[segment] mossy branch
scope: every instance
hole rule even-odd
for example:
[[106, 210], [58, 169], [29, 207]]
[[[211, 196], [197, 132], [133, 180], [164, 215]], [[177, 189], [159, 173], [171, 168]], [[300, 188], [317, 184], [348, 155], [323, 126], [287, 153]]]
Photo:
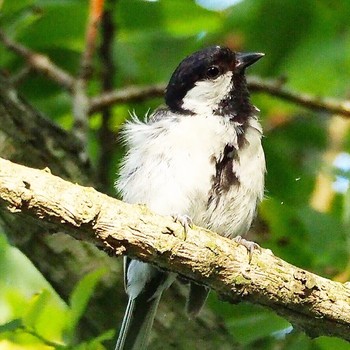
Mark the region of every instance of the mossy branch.
[[48, 169], [40, 170], [32, 169], [0, 158], [0, 206], [12, 212], [33, 217], [40, 221], [51, 233], [63, 231], [78, 239], [91, 242], [113, 255], [118, 256], [124, 254], [155, 264], [162, 268], [177, 272], [188, 278], [207, 285], [227, 301], [235, 303], [244, 300], [269, 307], [285, 317], [296, 327], [302, 329], [312, 337], [323, 335], [337, 336], [350, 341], [350, 285], [329, 280], [296, 267], [276, 257], [269, 250], [263, 249], [254, 252], [251, 262], [245, 248], [232, 241], [200, 227], [193, 227], [184, 238], [183, 228], [170, 217], [165, 217], [154, 214], [144, 206], [127, 204], [100, 193], [92, 188], [70, 183], [52, 175]]

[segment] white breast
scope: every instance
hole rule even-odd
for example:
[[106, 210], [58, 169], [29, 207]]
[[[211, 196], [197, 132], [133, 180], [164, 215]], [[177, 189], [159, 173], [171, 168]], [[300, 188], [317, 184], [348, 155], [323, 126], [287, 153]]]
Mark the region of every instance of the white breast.
[[231, 236], [244, 233], [249, 227], [253, 218], [257, 202], [261, 200], [263, 193], [265, 165], [264, 156], [261, 145], [261, 126], [255, 119], [251, 119], [250, 124], [246, 131], [247, 142], [244, 148], [239, 151], [239, 164], [234, 164], [234, 171], [239, 177], [240, 183], [239, 187], [232, 187], [220, 200], [216, 206], [213, 204], [208, 207], [208, 197], [212, 184], [212, 180], [216, 170], [213, 158], [219, 159], [226, 144], [230, 143], [237, 149], [237, 125], [222, 117], [213, 115], [197, 115], [195, 116], [176, 116], [163, 118], [151, 123], [134, 122], [127, 124], [124, 134], [129, 150], [120, 170], [120, 177], [116, 184], [125, 201], [132, 203], [143, 203], [159, 214], [170, 215], [177, 214], [181, 215], [186, 214], [193, 218], [194, 224], [203, 225], [213, 229], [224, 235]]
[[265, 165], [265, 159], [261, 143], [261, 126], [256, 120], [252, 120], [245, 133], [245, 137], [248, 142], [238, 152], [239, 161], [233, 163], [234, 171], [239, 181], [239, 186], [232, 186], [227, 193], [222, 193], [219, 203], [212, 202], [206, 212], [204, 221], [207, 225], [207, 227], [227, 237], [233, 237], [244, 234], [249, 230], [251, 223], [254, 218], [257, 206], [262, 199], [264, 194], [264, 175], [266, 170]]

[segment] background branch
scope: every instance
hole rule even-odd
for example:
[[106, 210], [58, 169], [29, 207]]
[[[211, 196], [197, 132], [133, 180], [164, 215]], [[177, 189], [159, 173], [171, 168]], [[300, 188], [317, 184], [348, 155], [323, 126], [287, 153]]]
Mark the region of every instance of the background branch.
[[89, 120], [88, 116], [89, 100], [87, 92], [87, 85], [92, 73], [92, 60], [95, 49], [97, 36], [97, 30], [102, 17], [102, 15], [104, 0], [90, 0], [89, 12], [89, 16], [86, 33], [86, 38], [85, 49], [81, 57], [79, 72], [78, 76], [75, 82], [73, 93], [73, 118], [74, 116], [73, 132], [83, 145], [86, 151], [85, 157], [88, 157], [86, 148], [87, 148], [89, 125], [88, 127]]
[[99, 96], [93, 97], [91, 98], [89, 112], [90, 114], [101, 110], [102, 109], [115, 104], [124, 103], [135, 101], [142, 101], [150, 98], [163, 97], [166, 85], [167, 84], [161, 83], [153, 85], [145, 86], [130, 86], [125, 88], [113, 90], [114, 91], [104, 93]]
[[[350, 104], [349, 100], [342, 100], [333, 98], [316, 96], [300, 92], [292, 91], [284, 87], [287, 79], [280, 79], [268, 80], [257, 77], [251, 76], [247, 78], [249, 89], [253, 92], [263, 93], [304, 107], [311, 110], [317, 111], [321, 111], [332, 114], [338, 114], [345, 117], [350, 117]], [[90, 114], [100, 111], [115, 104], [138, 101], [143, 101], [150, 98], [161, 97], [163, 96], [166, 84], [154, 84], [146, 86], [132, 86], [102, 93], [101, 95], [92, 97], [88, 101], [87, 113]], [[39, 73], [43, 74], [63, 87], [71, 91], [77, 82], [67, 73], [60, 68], [53, 64], [47, 56], [35, 52], [11, 40], [0, 30], [0, 40], [8, 49], [25, 58], [30, 66]], [[83, 56], [91, 57], [89, 53]]]
[[49, 232], [64, 231], [76, 238], [91, 242], [115, 256], [126, 253], [130, 256], [154, 263], [163, 268], [180, 273], [188, 278], [209, 286], [226, 300], [232, 302], [244, 300], [270, 307], [311, 336], [330, 335], [350, 340], [350, 287], [345, 284], [331, 281], [293, 266], [276, 257], [268, 250], [255, 251], [251, 263], [245, 248], [230, 240], [204, 229], [197, 227], [189, 231], [184, 241], [183, 228], [170, 217], [162, 217], [154, 214], [142, 206], [130, 205], [111, 198], [90, 188], [86, 188], [72, 184], [52, 175], [44, 170], [35, 170], [0, 159], [0, 193], [1, 205], [14, 213], [19, 212], [50, 224]]
[[92, 71], [92, 63], [93, 57], [95, 50], [98, 31], [99, 24], [100, 24], [103, 14], [104, 0], [90, 0], [89, 12], [89, 16], [86, 33], [86, 40], [85, 49], [81, 57], [80, 70], [78, 79], [81, 79], [87, 81], [91, 75]]
[[0, 40], [6, 48], [10, 50], [26, 60], [26, 63], [30, 68], [52, 80], [59, 84], [61, 87], [71, 92], [72, 92], [75, 83], [75, 79], [68, 73], [59, 67], [50, 60], [50, 58], [42, 54], [29, 49], [26, 47], [10, 39], [4, 32], [0, 30]]
[[[334, 114], [335, 113], [346, 117], [350, 117], [350, 102], [346, 100], [345, 101], [328, 98], [322, 98], [303, 93], [293, 92], [283, 87], [284, 81], [278, 80], [266, 80], [256, 77], [250, 76], [248, 79], [248, 86], [251, 91], [254, 92], [264, 93], [293, 103], [304, 107], [311, 110], [320, 111]], [[133, 86], [120, 89], [107, 93], [92, 98], [90, 104], [90, 113], [98, 111], [105, 107], [113, 104], [130, 102], [131, 101], [140, 101], [154, 97], [162, 97], [167, 84], [156, 84], [154, 85], [139, 87]]]
[[283, 87], [285, 79], [281, 80], [266, 80], [256, 77], [249, 77], [248, 82], [249, 87], [252, 92], [261, 92], [293, 103], [304, 107], [311, 110], [326, 112], [328, 113], [341, 115], [345, 117], [350, 117], [350, 100], [338, 100], [334, 98], [327, 98], [299, 92], [294, 92]]
[[[113, 19], [113, 13], [115, 9], [116, 0], [107, 0], [101, 23], [101, 44], [99, 50], [101, 61], [101, 78], [102, 92], [105, 93], [110, 92], [114, 86], [114, 78], [116, 75], [116, 70], [113, 58], [113, 44], [115, 40], [116, 26]], [[115, 134], [112, 129], [111, 120], [111, 105], [101, 109], [102, 124], [98, 132], [98, 138], [100, 146], [98, 164], [97, 166], [98, 178], [104, 189], [108, 190], [110, 183], [110, 172], [113, 166], [113, 156], [115, 145]]]

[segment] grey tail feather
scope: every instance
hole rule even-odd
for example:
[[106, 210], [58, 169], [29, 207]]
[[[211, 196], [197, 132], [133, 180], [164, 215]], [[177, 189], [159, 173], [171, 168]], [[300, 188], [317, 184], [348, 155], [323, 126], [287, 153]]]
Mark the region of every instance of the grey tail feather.
[[142, 294], [134, 299], [129, 298], [128, 304], [125, 313], [124, 317], [115, 349], [116, 350], [142, 350], [146, 349], [158, 305], [161, 296], [161, 292], [160, 295], [150, 300], [145, 299]]
[[191, 319], [197, 316], [202, 308], [208, 296], [210, 290], [208, 287], [191, 282], [190, 287], [186, 308], [187, 313]]
[[117, 342], [115, 348], [115, 350], [123, 349], [125, 342], [125, 341], [132, 317], [133, 312], [134, 308], [135, 300], [131, 298], [129, 298], [127, 306], [119, 334]]

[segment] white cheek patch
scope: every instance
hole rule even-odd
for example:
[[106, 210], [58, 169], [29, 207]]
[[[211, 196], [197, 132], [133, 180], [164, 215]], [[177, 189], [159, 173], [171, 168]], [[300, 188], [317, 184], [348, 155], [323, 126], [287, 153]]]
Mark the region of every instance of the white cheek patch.
[[183, 103], [182, 108], [188, 110], [197, 114], [201, 114], [210, 113], [216, 109], [221, 100], [231, 91], [232, 87], [232, 73], [233, 72], [229, 71], [214, 80], [208, 80], [198, 81], [192, 89], [188, 91], [183, 99]]

